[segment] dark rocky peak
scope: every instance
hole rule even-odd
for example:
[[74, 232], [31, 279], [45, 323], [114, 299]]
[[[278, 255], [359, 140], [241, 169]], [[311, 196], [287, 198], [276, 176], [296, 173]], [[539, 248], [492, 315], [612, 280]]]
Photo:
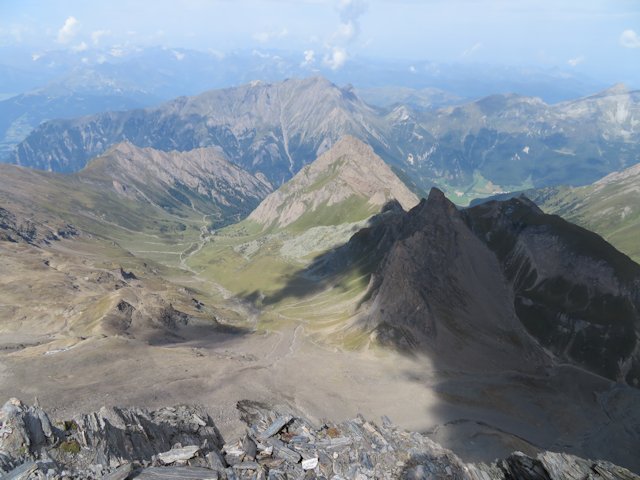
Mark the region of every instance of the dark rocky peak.
[[515, 311], [522, 324], [542, 345], [560, 358], [580, 365], [609, 379], [626, 381], [634, 386], [640, 383], [640, 356], [638, 352], [640, 325], [640, 266], [617, 250], [598, 235], [568, 222], [557, 216], [545, 214], [528, 199], [520, 197], [501, 202], [490, 202], [464, 211], [464, 217], [470, 228], [499, 259], [503, 275], [513, 292]]
[[450, 215], [455, 215], [457, 208], [454, 203], [449, 200], [442, 191], [437, 188], [433, 187], [430, 191], [428, 197], [426, 201], [426, 207], [430, 210], [438, 210], [446, 213]]
[[380, 213], [383, 214], [387, 212], [392, 212], [396, 213], [400, 212], [404, 212], [404, 210], [401, 205], [399, 201], [394, 198], [393, 198], [384, 205], [383, 206]]
[[383, 343], [411, 350], [427, 350], [445, 364], [473, 370], [491, 368], [498, 360], [515, 362], [526, 369], [557, 361], [578, 365], [606, 378], [640, 386], [640, 267], [597, 235], [552, 215], [546, 215], [526, 197], [491, 202], [460, 211], [436, 188], [431, 193], [409, 212], [380, 218], [379, 222], [352, 238], [351, 242], [359, 248], [369, 248], [377, 252], [378, 259], [357, 324]]
[[564, 220], [559, 216], [546, 214], [533, 202], [522, 195], [505, 201], [493, 201], [464, 210], [464, 216], [470, 228], [484, 239], [489, 247], [502, 259], [513, 249], [518, 238], [522, 241], [534, 238], [541, 240], [545, 238], [550, 244], [546, 251], [540, 251], [540, 256], [549, 255], [554, 251], [558, 251], [561, 262], [557, 268], [558, 273], [562, 265], [567, 273], [578, 266], [572, 259], [579, 257], [595, 263], [612, 272], [617, 279], [624, 284], [635, 285], [640, 277], [640, 266], [616, 249], [597, 234]]
[[[472, 369], [481, 368], [502, 355], [513, 354], [513, 346], [505, 338], [505, 332], [511, 330], [513, 338], [519, 338], [520, 345], [527, 345], [524, 330], [518, 326], [501, 277], [500, 267], [495, 257], [469, 229], [460, 211], [437, 189], [432, 189], [428, 197], [401, 218], [392, 218], [371, 230], [367, 237], [379, 242], [378, 250], [385, 252], [370, 282], [367, 301], [363, 306], [362, 316], [358, 321], [361, 328], [368, 329], [378, 341], [407, 350], [427, 350], [451, 365], [472, 364]], [[466, 355], [452, 354], [463, 349]]]
[[452, 222], [460, 221], [461, 217], [457, 208], [450, 200], [448, 200], [442, 191], [434, 187], [430, 191], [429, 195], [407, 213], [403, 223], [403, 237], [409, 237], [413, 235], [417, 232], [423, 232], [429, 236], [434, 235], [438, 232], [443, 232], [445, 228], [452, 227]]

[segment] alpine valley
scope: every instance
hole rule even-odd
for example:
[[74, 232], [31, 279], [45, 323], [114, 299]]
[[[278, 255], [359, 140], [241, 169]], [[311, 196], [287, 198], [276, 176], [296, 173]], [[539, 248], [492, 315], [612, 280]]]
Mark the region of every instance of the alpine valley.
[[[516, 94], [498, 94], [470, 101], [448, 91], [339, 87], [320, 76], [269, 83], [259, 81], [149, 105], [155, 97], [131, 88], [82, 117], [48, 120], [5, 149], [7, 163], [0, 164], [0, 394], [10, 400], [0, 411], [0, 470], [5, 478], [274, 478], [636, 479], [640, 465], [640, 250], [636, 240], [640, 225], [640, 93], [620, 85], [590, 96], [554, 103]], [[50, 115], [35, 107], [26, 119], [43, 120]], [[0, 106], [23, 105], [29, 95]], [[366, 421], [384, 416], [380, 426]]]

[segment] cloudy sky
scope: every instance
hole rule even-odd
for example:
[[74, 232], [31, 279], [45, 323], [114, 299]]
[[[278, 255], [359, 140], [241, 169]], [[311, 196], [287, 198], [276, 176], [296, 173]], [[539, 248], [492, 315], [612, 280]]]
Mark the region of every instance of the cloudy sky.
[[49, 49], [67, 49], [79, 52], [93, 48], [124, 49], [142, 45], [157, 45], [211, 50], [222, 53], [243, 49], [285, 49], [299, 52], [301, 58], [338, 69], [355, 56], [390, 59], [427, 60], [464, 63], [475, 62], [522, 66], [559, 67], [587, 74], [606, 82], [629, 81], [636, 84], [640, 78], [640, 0], [179, 0], [0, 0], [0, 46], [16, 46], [38, 51]]

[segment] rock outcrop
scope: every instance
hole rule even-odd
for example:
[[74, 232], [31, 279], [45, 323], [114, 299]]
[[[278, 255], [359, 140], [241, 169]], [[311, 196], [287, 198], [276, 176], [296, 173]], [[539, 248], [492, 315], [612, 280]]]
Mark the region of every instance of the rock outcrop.
[[52, 225], [41, 223], [14, 213], [6, 208], [0, 207], [0, 241], [7, 241], [17, 243], [27, 243], [33, 245], [45, 245], [50, 243], [50, 242], [79, 235], [78, 231], [73, 225], [56, 222]]
[[26, 405], [12, 398], [0, 409], [0, 471], [3, 479], [107, 479], [111, 480], [142, 479], [298, 479], [302, 478], [349, 479], [447, 479], [470, 480], [636, 480], [640, 478], [628, 470], [603, 461], [584, 459], [562, 453], [542, 452], [535, 458], [516, 452], [507, 458], [490, 464], [466, 464], [454, 454], [420, 434], [398, 430], [385, 416], [380, 426], [359, 417], [350, 421], [317, 425], [285, 407], [274, 409], [252, 401], [238, 402], [241, 418], [247, 423], [247, 433], [237, 441], [224, 443], [213, 422], [204, 409], [199, 407], [181, 406], [154, 411], [132, 408], [103, 408], [98, 412], [61, 422], [52, 422], [40, 407]]
[[506, 364], [534, 368], [552, 363], [571, 363], [612, 380], [637, 386], [640, 381], [640, 266], [595, 234], [552, 215], [547, 215], [525, 197], [490, 203], [460, 211], [435, 188], [426, 199], [408, 213], [397, 212], [353, 237], [348, 251], [373, 251], [379, 259], [378, 268], [372, 276], [357, 327], [371, 332], [382, 342], [403, 348], [426, 349], [448, 365], [480, 370], [499, 369]]

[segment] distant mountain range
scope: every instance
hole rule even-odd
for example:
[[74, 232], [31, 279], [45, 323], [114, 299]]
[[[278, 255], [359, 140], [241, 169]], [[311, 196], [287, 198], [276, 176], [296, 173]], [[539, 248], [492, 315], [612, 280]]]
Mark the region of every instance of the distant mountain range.
[[192, 95], [212, 89], [240, 85], [258, 79], [269, 82], [278, 82], [288, 78], [322, 75], [339, 84], [355, 84], [367, 103], [385, 107], [400, 102], [416, 109], [441, 107], [460, 103], [462, 99], [475, 99], [489, 94], [515, 92], [523, 95], [538, 96], [550, 102], [573, 99], [601, 89], [603, 85], [569, 71], [477, 65], [444, 64], [431, 62], [388, 61], [352, 58], [341, 70], [333, 70], [319, 62], [305, 64], [300, 53], [256, 50], [226, 53], [157, 47], [137, 48], [117, 47], [106, 49], [88, 47], [83, 51], [57, 50], [36, 52], [0, 45], [0, 157], [9, 151], [43, 121], [149, 106], [183, 95]]
[[456, 96], [467, 98], [476, 98], [492, 94], [513, 92], [525, 95], [542, 97], [546, 102], [556, 102], [586, 95], [604, 87], [601, 83], [569, 69], [553, 68], [518, 67], [505, 65], [444, 63], [425, 60], [388, 60], [353, 56], [341, 69], [333, 69], [321, 61], [305, 62], [303, 52], [260, 49], [230, 52], [202, 51], [165, 47], [129, 48], [125, 46], [110, 48], [88, 48], [83, 51], [61, 50], [33, 51], [5, 46], [0, 48], [0, 94], [17, 94], [40, 87], [66, 76], [76, 70], [93, 70], [119, 83], [126, 83], [163, 98], [193, 94], [210, 89], [238, 85], [259, 79], [269, 82], [278, 82], [287, 78], [307, 76], [311, 74], [322, 75], [339, 84], [351, 83], [360, 88], [400, 87], [421, 90], [428, 87], [447, 91]]
[[458, 203], [464, 204], [475, 197], [528, 188], [564, 184], [582, 185], [636, 162], [640, 153], [640, 94], [618, 86], [596, 95], [550, 106], [539, 99], [514, 95], [496, 95], [466, 104], [434, 110], [415, 110], [400, 104], [389, 110], [369, 106], [350, 88], [340, 88], [320, 77], [272, 84], [256, 82], [232, 89], [210, 91], [194, 97], [183, 97], [150, 109], [103, 113], [76, 119], [45, 122], [24, 140], [7, 160], [20, 165], [55, 171], [75, 171], [115, 143], [126, 141], [142, 147], [184, 151], [207, 146], [219, 146], [230, 161], [252, 173], [262, 175], [274, 185], [280, 185], [345, 135], [351, 135], [367, 143], [417, 192], [426, 192], [433, 184], [443, 189]]
[[63, 79], [48, 84], [40, 88], [16, 95], [0, 101], [0, 156], [7, 154], [32, 131], [44, 121], [65, 118], [72, 118], [107, 111], [126, 110], [148, 106], [160, 102], [160, 98], [136, 87], [114, 81], [94, 71], [86, 70], [72, 73]]

